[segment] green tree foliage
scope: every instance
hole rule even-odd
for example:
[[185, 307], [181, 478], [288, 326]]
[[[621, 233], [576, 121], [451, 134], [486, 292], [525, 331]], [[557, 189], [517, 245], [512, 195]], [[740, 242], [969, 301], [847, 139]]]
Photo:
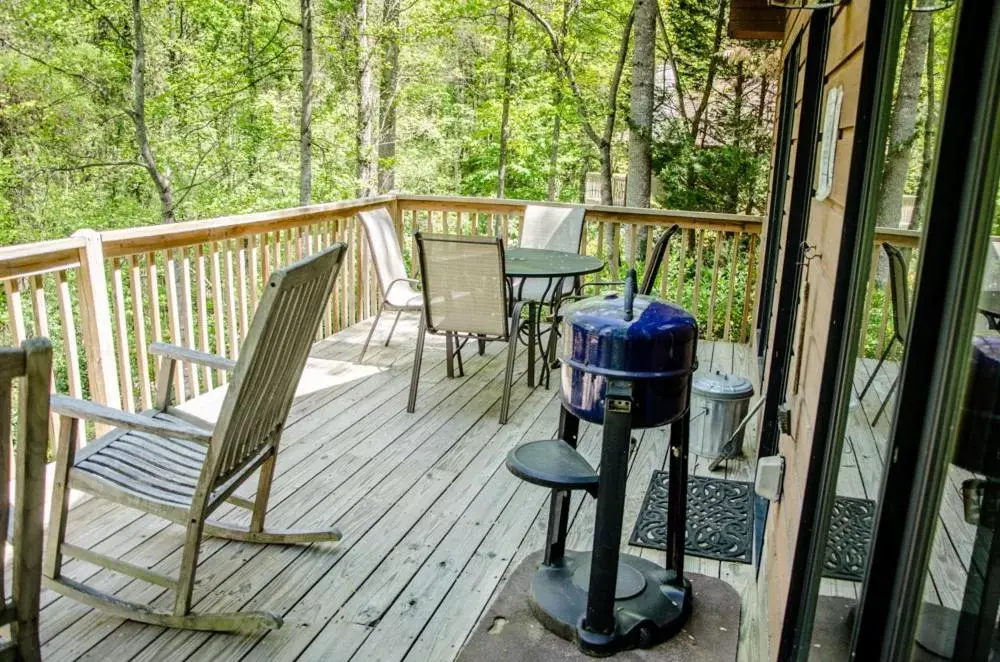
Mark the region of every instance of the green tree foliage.
[[[133, 68], [136, 39], [132, 0], [8, 0], [0, 5], [0, 242], [10, 243], [64, 236], [83, 226], [99, 229], [157, 223], [164, 218], [156, 187], [136, 139]], [[171, 185], [178, 220], [292, 206], [298, 203], [300, 98], [302, 68], [299, 0], [140, 0], [145, 54], [145, 117], [156, 168]], [[750, 54], [732, 54], [728, 39], [716, 44], [716, 26], [727, 18], [724, 0], [687, 0], [663, 5], [665, 15], [658, 29], [654, 167], [667, 192], [653, 203], [679, 208], [758, 211], [763, 197], [774, 87], [770, 81], [762, 114], [757, 113], [755, 86], [770, 75], [765, 66], [772, 45], [739, 47]], [[495, 0], [419, 0], [400, 4], [396, 155], [385, 167], [395, 167], [398, 191], [492, 196], [496, 192], [508, 3]], [[562, 120], [556, 167], [560, 199], [579, 200], [582, 174], [597, 167], [596, 149], [581, 128], [580, 105], [553, 63], [548, 36], [519, 8], [513, 46], [506, 197], [546, 199], [555, 115]], [[312, 88], [313, 200], [320, 201], [352, 197], [358, 188], [356, 143], [358, 51], [353, 0], [314, 0], [315, 77]], [[543, 2], [525, 2], [559, 30], [566, 15], [564, 49], [576, 77], [585, 110], [600, 126], [631, 0]], [[666, 72], [675, 66], [692, 114], [705, 96], [699, 129], [692, 133], [692, 117], [677, 113], [677, 96]], [[612, 136], [615, 171], [624, 172], [628, 122], [619, 121]], [[381, 0], [371, 0], [368, 15], [377, 55], [384, 30]], [[627, 67], [618, 97], [619, 118], [626, 117], [629, 84]], [[741, 100], [733, 93], [741, 65], [746, 89]]]

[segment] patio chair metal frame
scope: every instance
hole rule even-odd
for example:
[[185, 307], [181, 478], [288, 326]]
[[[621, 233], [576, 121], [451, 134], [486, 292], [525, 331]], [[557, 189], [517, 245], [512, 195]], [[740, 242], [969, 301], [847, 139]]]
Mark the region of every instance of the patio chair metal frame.
[[[282, 618], [266, 612], [190, 613], [200, 544], [204, 534], [243, 542], [290, 544], [340, 540], [340, 530], [270, 530], [264, 526], [279, 444], [286, 419], [313, 340], [347, 248], [341, 243], [271, 275], [237, 361], [176, 346], [154, 342], [149, 351], [160, 358], [155, 408], [139, 415], [59, 395], [51, 397], [52, 411], [62, 416], [52, 495], [51, 521], [44, 565], [45, 584], [57, 592], [118, 617], [161, 626], [212, 631], [233, 631], [280, 627]], [[178, 578], [65, 542], [70, 487], [171, 520], [187, 529]], [[231, 372], [231, 378], [215, 428], [207, 429], [200, 419], [170, 407], [173, 378], [182, 361]], [[170, 612], [123, 600], [62, 575], [63, 556], [70, 556], [174, 591], [174, 608]], [[207, 519], [224, 502], [251, 512], [247, 528]], [[115, 427], [77, 452], [75, 441], [80, 423], [86, 419]], [[234, 496], [234, 491], [260, 470], [253, 501]]]
[[[673, 224], [659, 237], [655, 243], [649, 260], [645, 266], [642, 282], [638, 289], [638, 294], [647, 296], [651, 295], [671, 238], [680, 232], [681, 227], [677, 224]], [[561, 320], [559, 311], [563, 303], [585, 298], [581, 293], [569, 295], [559, 296], [553, 305], [552, 322], [549, 332], [548, 349], [547, 354], [551, 367], [555, 368], [558, 362], [555, 355], [559, 334], [558, 325]], [[596, 281], [582, 284], [577, 288], [578, 292], [585, 288], [596, 287], [624, 287], [626, 281]]]
[[[864, 397], [874, 382], [877, 374], [896, 342], [905, 346], [908, 320], [909, 316], [909, 299], [905, 260], [901, 252], [888, 242], [884, 242], [882, 246], [888, 258], [889, 272], [890, 303], [893, 316], [893, 336], [886, 345], [874, 369], [871, 373], [859, 396], [859, 401], [863, 403]], [[872, 425], [876, 424], [884, 412], [891, 397], [898, 383], [898, 374], [896, 375], [873, 420]]]
[[[468, 340], [475, 340], [480, 343], [491, 341], [502, 341], [508, 343], [507, 361], [499, 421], [506, 424], [509, 413], [510, 394], [516, 357], [517, 333], [523, 309], [531, 302], [521, 301], [511, 302], [508, 280], [505, 275], [504, 248], [501, 238], [478, 237], [447, 235], [435, 235], [418, 232], [414, 234], [424, 299], [417, 339], [407, 409], [412, 414], [415, 410], [425, 339], [427, 333], [446, 336], [446, 357], [448, 376], [453, 377], [453, 360], [457, 358], [459, 375], [464, 374], [461, 357], [461, 349]], [[500, 313], [507, 322], [500, 333], [485, 333], [481, 330], [465, 330], [441, 328], [435, 322], [432, 299], [435, 286], [427, 280], [433, 270], [428, 267], [425, 245], [427, 241], [438, 242], [448, 242], [495, 246], [497, 258], [497, 275], [500, 293], [497, 304]]]
[[[52, 371], [52, 346], [46, 338], [33, 338], [24, 342], [20, 348], [0, 348], [0, 616], [0, 625], [10, 625], [10, 639], [0, 642], [0, 659], [40, 662], [39, 620], [43, 534], [45, 466], [49, 436], [49, 395]], [[13, 449], [11, 442], [13, 418], [11, 400], [13, 382], [19, 379], [18, 441]], [[11, 596], [7, 597], [5, 573], [8, 541], [13, 549], [11, 587]], [[13, 504], [10, 499], [10, 482], [13, 477], [15, 485]], [[8, 539], [12, 518], [13, 538]], [[9, 464], [13, 451], [14, 467]]]
[[[374, 210], [359, 212], [358, 216], [365, 228], [366, 239], [375, 267], [376, 277], [381, 293], [381, 300], [361, 351], [359, 362], [363, 362], [371, 340], [384, 311], [397, 312], [384, 345], [388, 347], [402, 312], [422, 312], [422, 301], [411, 305], [398, 305], [391, 303], [390, 298], [394, 288], [402, 287], [404, 283], [412, 285], [421, 283], [418, 279], [406, 277], [406, 271], [392, 219], [385, 206]], [[383, 259], [378, 256], [385, 252], [389, 253]], [[388, 265], [385, 259], [394, 262]], [[389, 249], [384, 251], [379, 248]]]

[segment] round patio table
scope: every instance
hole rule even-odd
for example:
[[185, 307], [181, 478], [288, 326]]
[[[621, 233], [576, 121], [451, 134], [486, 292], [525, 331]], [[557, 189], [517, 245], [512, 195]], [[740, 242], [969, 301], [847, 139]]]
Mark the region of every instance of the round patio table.
[[[541, 308], [544, 303], [551, 303], [554, 293], [562, 293], [566, 279], [571, 278], [575, 280], [582, 276], [598, 272], [605, 266], [600, 258], [568, 252], [544, 249], [511, 247], [505, 249], [505, 272], [513, 299], [522, 300], [524, 287], [529, 279], [547, 279], [547, 284], [541, 298], [528, 300], [527, 338], [523, 339], [528, 348], [528, 386], [535, 386], [534, 371], [536, 344], [543, 361], [543, 370], [547, 386], [550, 362], [546, 351], [538, 340], [541, 334]], [[521, 279], [515, 286], [515, 279]]]

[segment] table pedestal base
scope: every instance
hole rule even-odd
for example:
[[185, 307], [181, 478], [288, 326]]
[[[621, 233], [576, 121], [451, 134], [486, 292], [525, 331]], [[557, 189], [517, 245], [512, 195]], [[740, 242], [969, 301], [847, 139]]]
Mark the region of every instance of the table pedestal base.
[[576, 642], [582, 651], [592, 656], [608, 656], [618, 651], [637, 647], [648, 648], [673, 636], [684, 626], [691, 614], [692, 595], [690, 583], [685, 579], [680, 586], [672, 584], [675, 574], [650, 561], [630, 555], [620, 555], [615, 600], [616, 630], [610, 634], [595, 633], [586, 629], [584, 622], [587, 608], [591, 553], [567, 551], [561, 561], [549, 566], [541, 565], [533, 579], [531, 589], [531, 608], [537, 619], [550, 631], [567, 640]]

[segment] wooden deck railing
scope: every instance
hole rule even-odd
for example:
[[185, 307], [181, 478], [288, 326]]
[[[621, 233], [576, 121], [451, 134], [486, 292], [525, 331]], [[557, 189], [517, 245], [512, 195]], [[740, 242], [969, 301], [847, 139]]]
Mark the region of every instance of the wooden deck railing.
[[[412, 233], [417, 230], [467, 234], [502, 234], [507, 241], [518, 242], [526, 201], [428, 196], [392, 195], [299, 208], [105, 232], [83, 230], [66, 239], [0, 248], [0, 282], [2, 286], [0, 344], [18, 344], [31, 334], [50, 337], [55, 349], [54, 382], [59, 391], [131, 411], [151, 406], [158, 367], [145, 350], [151, 341], [170, 342], [235, 358], [257, 305], [261, 289], [272, 271], [340, 240], [351, 247], [319, 332], [323, 337], [373, 315], [378, 304], [377, 285], [357, 212], [386, 205], [395, 219], [406, 259], [412, 261]], [[648, 241], [643, 255], [636, 255], [643, 225], [656, 233], [675, 222], [688, 231], [672, 241], [657, 284], [659, 293], [698, 314], [704, 336], [745, 343], [750, 333], [761, 219], [738, 215], [586, 206], [585, 253], [605, 255], [604, 225], [618, 223], [622, 261], [642, 269], [654, 242]], [[175, 391], [181, 399], [194, 397], [225, 382], [225, 374], [191, 367], [176, 376]]]

